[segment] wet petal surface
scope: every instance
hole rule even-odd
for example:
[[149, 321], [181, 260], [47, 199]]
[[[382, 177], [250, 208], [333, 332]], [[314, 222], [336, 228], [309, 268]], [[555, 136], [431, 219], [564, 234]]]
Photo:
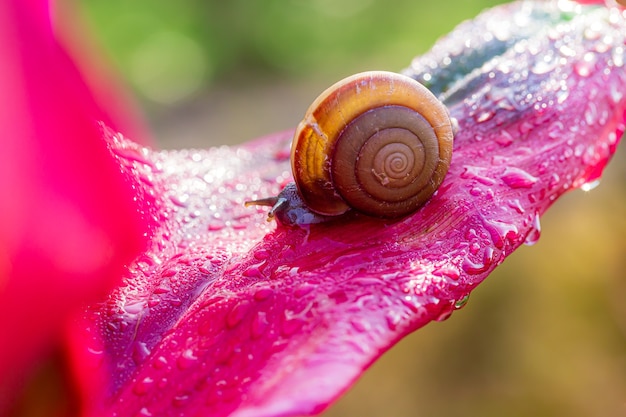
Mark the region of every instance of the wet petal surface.
[[291, 131], [275, 135], [240, 146], [198, 151], [153, 152], [108, 131], [110, 149], [144, 205], [143, 216], [155, 219], [151, 248], [128, 268], [125, 285], [114, 292], [105, 305], [92, 306], [75, 335], [74, 353], [83, 360], [78, 366], [91, 414], [144, 415], [279, 416], [317, 413], [343, 392], [371, 362], [400, 338], [431, 321], [444, 319], [467, 301], [468, 294], [519, 245], [535, 243], [540, 233], [539, 217], [562, 193], [597, 181], [624, 130], [626, 76], [624, 69], [625, 17], [622, 10], [582, 6], [567, 2], [523, 2], [492, 9], [438, 42], [430, 53], [416, 59], [406, 72], [426, 84], [447, 103], [460, 128], [448, 176], [432, 200], [416, 213], [399, 221], [381, 221], [352, 213], [332, 222], [294, 229], [265, 222], [266, 210], [243, 207], [244, 200], [275, 194], [291, 179], [288, 159]]

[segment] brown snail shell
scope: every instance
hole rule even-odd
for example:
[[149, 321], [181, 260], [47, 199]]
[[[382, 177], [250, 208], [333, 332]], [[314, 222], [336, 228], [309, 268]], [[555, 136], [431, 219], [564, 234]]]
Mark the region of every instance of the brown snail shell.
[[[335, 84], [322, 93], [310, 106], [295, 133], [291, 153], [292, 170], [299, 196], [308, 209], [323, 216], [334, 216], [342, 214], [351, 209], [376, 217], [391, 218], [407, 215], [423, 205], [439, 187], [447, 173], [451, 158], [454, 132], [453, 123], [445, 106], [424, 86], [409, 77], [392, 72], [372, 71], [353, 75]], [[276, 204], [280, 196], [273, 200], [265, 199], [255, 203]], [[290, 205], [289, 201], [282, 201], [279, 206]], [[269, 215], [274, 214], [280, 207], [275, 207]]]

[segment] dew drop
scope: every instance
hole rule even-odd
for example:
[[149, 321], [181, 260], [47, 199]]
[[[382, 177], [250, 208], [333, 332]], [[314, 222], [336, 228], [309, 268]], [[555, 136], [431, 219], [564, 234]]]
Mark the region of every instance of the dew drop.
[[184, 194], [176, 195], [170, 195], [170, 200], [177, 206], [183, 208], [187, 208], [189, 204], [189, 194], [183, 193]]
[[271, 296], [273, 295], [274, 291], [272, 288], [266, 287], [264, 287], [259, 289], [255, 292], [253, 296], [256, 301], [263, 301], [267, 299]]
[[557, 173], [553, 173], [550, 178], [549, 182], [548, 183], [548, 190], [551, 191], [555, 190], [559, 186], [560, 182], [560, 177]]
[[500, 132], [500, 133], [495, 139], [496, 143], [504, 147], [506, 147], [510, 145], [514, 142], [514, 140], [511, 134], [504, 130]]
[[266, 312], [259, 311], [256, 315], [252, 321], [251, 333], [252, 339], [257, 339], [261, 337], [265, 332], [269, 324], [267, 317]]
[[444, 321], [450, 318], [452, 314], [455, 310], [455, 306], [454, 302], [449, 302], [444, 305], [440, 311], [439, 314], [434, 320], [440, 322]]
[[478, 187], [472, 187], [469, 191], [470, 195], [475, 196], [473, 197], [478, 197], [482, 196], [483, 192], [482, 188]]
[[593, 180], [585, 183], [580, 187], [582, 191], [588, 192], [594, 189], [598, 186], [599, 186], [601, 181], [598, 177], [598, 179]]
[[461, 177], [465, 179], [472, 179], [477, 181], [482, 184], [487, 185], [493, 185], [497, 182], [491, 178], [487, 176], [483, 173], [484, 168], [465, 165], [467, 166], [463, 166], [464, 170], [461, 174]]
[[612, 83], [609, 89], [611, 100], [612, 100], [614, 104], [618, 104], [622, 99], [624, 96], [624, 92], [622, 91], [622, 87], [617, 84], [618, 83]]
[[123, 306], [124, 311], [128, 314], [131, 315], [136, 315], [141, 313], [146, 307], [147, 301], [143, 300], [132, 300]]
[[545, 59], [537, 61], [530, 70], [535, 74], [540, 75], [546, 74], [552, 71], [557, 67], [558, 61], [554, 59], [548, 59], [551, 57], [545, 57]]
[[451, 279], [455, 281], [459, 279], [460, 275], [460, 274], [457, 268], [453, 266], [440, 266], [442, 267], [435, 268], [433, 271], [433, 275], [438, 276], [444, 276]]
[[159, 356], [152, 364], [153, 368], [158, 369], [158, 370], [166, 368], [168, 366], [168, 362], [166, 358], [163, 356]]
[[133, 387], [133, 393], [139, 396], [145, 395], [146, 394], [155, 386], [154, 381], [151, 377], [146, 377], [136, 383]]
[[595, 123], [597, 119], [597, 113], [598, 113], [596, 104], [590, 100], [587, 104], [587, 105], [586, 109], [584, 113], [584, 117], [586, 124], [592, 126], [590, 125], [596, 124]]
[[598, 40], [601, 36], [601, 34], [597, 25], [593, 25], [592, 27], [589, 27], [585, 29], [583, 33], [586, 40]]
[[295, 318], [284, 318], [281, 324], [281, 334], [286, 337], [290, 337], [301, 329], [304, 324], [302, 320]]
[[565, 129], [563, 123], [559, 121], [554, 121], [548, 128], [547, 132], [547, 136], [552, 139], [557, 139], [562, 136]]
[[526, 211], [525, 210], [518, 199], [513, 199], [508, 201], [508, 206], [515, 210], [518, 214], [522, 214]]
[[571, 58], [572, 57], [576, 56], [576, 51], [566, 44], [565, 44], [560, 47], [559, 48], [559, 52], [562, 56]]
[[234, 305], [230, 312], [226, 315], [226, 323], [227, 327], [232, 328], [236, 327], [244, 318], [251, 304], [245, 300]]
[[482, 123], [487, 121], [491, 119], [495, 116], [495, 112], [492, 110], [486, 110], [479, 113], [475, 116], [475, 121], [478, 123]]
[[169, 382], [167, 378], [165, 376], [158, 381], [157, 386], [159, 389], [163, 389], [168, 386]]
[[172, 405], [177, 408], [179, 408], [183, 407], [189, 402], [190, 396], [187, 394], [180, 394], [173, 397], [172, 401]]
[[591, 75], [593, 68], [593, 64], [590, 63], [585, 61], [579, 61], [574, 64], [574, 70], [579, 76], [584, 77], [588, 77]]
[[388, 328], [393, 331], [396, 330], [396, 329], [398, 325], [401, 321], [401, 316], [398, 314], [394, 312], [388, 312], [385, 317]]
[[620, 46], [618, 46], [613, 48], [612, 53], [612, 61], [615, 66], [620, 68], [624, 66], [624, 47]]
[[146, 358], [150, 355], [150, 350], [145, 342], [140, 341], [136, 341], [133, 345], [132, 357], [134, 362], [139, 365], [143, 363]]
[[185, 370], [190, 368], [196, 365], [199, 359], [195, 355], [193, 349], [186, 349], [178, 359], [177, 361], [177, 365], [180, 370]]
[[294, 291], [294, 295], [296, 298], [300, 298], [305, 296], [312, 292], [315, 288], [313, 285], [307, 284], [303, 284]]
[[148, 307], [153, 308], [160, 304], [161, 300], [159, 297], [155, 296], [152, 297], [151, 296], [147, 303]]
[[482, 262], [474, 262], [466, 258], [464, 261], [462, 266], [465, 272], [472, 275], [480, 274], [485, 272], [492, 266], [493, 262], [494, 251], [491, 247], [487, 247], [484, 252]]
[[532, 130], [534, 126], [531, 122], [527, 121], [524, 121], [519, 125], [518, 129], [521, 134], [524, 135], [531, 131]]
[[541, 234], [541, 230], [540, 219], [539, 213], [535, 213], [531, 224], [531, 228], [525, 239], [524, 244], [530, 246], [536, 244], [539, 239]]
[[516, 225], [510, 223], [493, 220], [484, 220], [483, 222], [486, 229], [489, 233], [492, 241], [497, 249], [501, 249], [505, 246], [506, 240], [515, 240], [518, 235], [518, 229]]
[[569, 91], [567, 88], [559, 90], [556, 94], [557, 98], [557, 102], [560, 104], [562, 104], [568, 99], [569, 95]]
[[153, 415], [149, 410], [147, 407], [142, 407], [138, 412], [136, 415], [138, 417], [152, 417]]
[[505, 184], [514, 189], [525, 188], [531, 188], [538, 180], [538, 178], [523, 170], [519, 168], [513, 167], [507, 167], [505, 171], [501, 177]]
[[177, 274], [177, 269], [175, 268], [170, 268], [161, 273], [162, 277], [171, 277]]
[[457, 300], [454, 305], [454, 308], [457, 309], [457, 310], [462, 308], [467, 305], [470, 295], [468, 294], [463, 297]]

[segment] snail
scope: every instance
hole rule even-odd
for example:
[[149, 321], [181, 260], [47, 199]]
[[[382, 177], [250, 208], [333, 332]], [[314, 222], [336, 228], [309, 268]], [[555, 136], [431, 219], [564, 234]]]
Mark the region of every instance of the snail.
[[415, 211], [431, 197], [443, 181], [451, 160], [455, 121], [451, 118], [447, 109], [426, 87], [409, 77], [391, 72], [371, 71], [353, 75], [338, 82], [323, 92], [310, 106], [295, 132], [291, 150], [291, 164], [295, 183], [288, 184], [277, 196], [246, 202], [246, 205], [261, 205], [272, 206], [267, 219], [276, 218], [285, 224], [305, 224], [322, 222], [352, 210], [371, 216], [390, 219], [405, 216]]

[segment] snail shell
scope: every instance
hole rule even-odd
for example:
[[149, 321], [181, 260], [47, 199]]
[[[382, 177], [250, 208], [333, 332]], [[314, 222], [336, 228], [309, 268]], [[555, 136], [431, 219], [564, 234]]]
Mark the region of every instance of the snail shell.
[[389, 218], [402, 216], [412, 212], [428, 200], [442, 182], [447, 172], [452, 154], [453, 128], [447, 109], [428, 89], [409, 77], [394, 73], [377, 71], [357, 74], [342, 80], [325, 91], [313, 102], [296, 131], [292, 147], [291, 163], [296, 184], [303, 200], [311, 210], [323, 215], [339, 215], [351, 208], [373, 216]]
[[295, 133], [291, 153], [292, 170], [300, 200], [293, 202], [293, 190], [289, 191], [289, 197], [278, 197], [270, 201], [266, 199], [251, 203], [280, 203], [270, 212], [270, 216], [290, 206], [300, 208], [304, 205], [313, 212], [323, 216], [334, 216], [342, 214], [351, 209], [376, 217], [391, 218], [407, 215], [423, 205], [439, 187], [447, 173], [451, 158], [454, 132], [453, 123], [446, 108], [426, 87], [406, 76], [389, 72], [374, 71], [356, 74], [336, 83], [325, 91], [312, 103]]

